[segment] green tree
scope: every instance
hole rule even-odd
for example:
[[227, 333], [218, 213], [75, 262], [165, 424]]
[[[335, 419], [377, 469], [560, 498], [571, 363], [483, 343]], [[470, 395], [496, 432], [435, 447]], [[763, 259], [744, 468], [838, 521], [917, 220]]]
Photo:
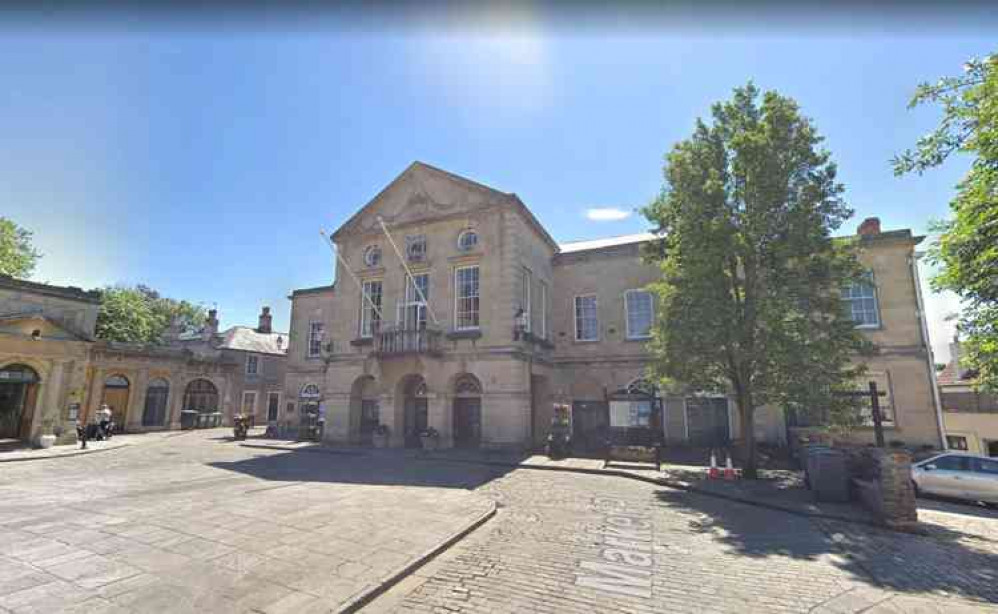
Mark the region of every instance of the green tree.
[[694, 390], [732, 393], [741, 419], [743, 469], [746, 477], [756, 477], [754, 415], [756, 408], [767, 404], [787, 408], [805, 408], [835, 415], [856, 416], [855, 402], [832, 393], [852, 386], [865, 368], [852, 362], [856, 351], [870, 349], [840, 305], [839, 287], [861, 275], [850, 241], [832, 240], [831, 235], [852, 213], [842, 199], [843, 188], [836, 180], [836, 168], [827, 152], [818, 148], [822, 139], [793, 100], [770, 91], [761, 96], [753, 84], [735, 90], [732, 100], [713, 105], [711, 125], [698, 120], [691, 137], [676, 144], [666, 158], [664, 191], [643, 211], [663, 238], [646, 251], [646, 257], [660, 266], [663, 277], [652, 286], [660, 301], [652, 345], [655, 372], [665, 381]]
[[40, 255], [33, 247], [31, 238], [33, 234], [5, 217], [0, 217], [0, 274], [18, 278], [25, 278], [30, 277]]
[[198, 326], [204, 321], [205, 311], [201, 306], [160, 296], [158, 292], [144, 285], [138, 285], [134, 287], [110, 286], [101, 290], [101, 303], [97, 318], [96, 335], [102, 339], [122, 342], [156, 344], [162, 343], [164, 334], [170, 325], [176, 320], [182, 329], [190, 329]]
[[974, 59], [967, 63], [963, 75], [944, 78], [933, 84], [919, 84], [908, 108], [930, 103], [942, 105], [943, 117], [937, 129], [917, 140], [916, 149], [906, 151], [892, 160], [895, 174], [919, 173], [943, 163], [951, 154], [959, 152], [973, 156], [970, 170], [957, 186], [957, 194], [950, 204], [953, 215], [951, 220], [934, 223], [932, 230], [941, 234], [929, 249], [929, 260], [941, 268], [931, 282], [935, 290], [952, 290], [964, 299], [964, 307], [958, 319], [958, 328], [965, 336], [963, 365], [978, 372], [977, 385], [998, 391], [998, 53], [983, 59]]

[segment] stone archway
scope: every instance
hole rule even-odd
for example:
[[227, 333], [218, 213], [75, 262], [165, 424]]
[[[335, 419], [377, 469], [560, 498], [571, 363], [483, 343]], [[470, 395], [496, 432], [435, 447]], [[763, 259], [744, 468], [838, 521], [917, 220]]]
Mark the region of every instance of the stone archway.
[[14, 438], [19, 439], [25, 439], [29, 437], [41, 380], [36, 371], [27, 365], [19, 364], [11, 364], [0, 369], [0, 439]]
[[131, 388], [129, 379], [121, 374], [112, 374], [105, 379], [101, 397], [101, 405], [107, 405], [112, 415], [111, 419], [117, 430], [122, 430], [126, 424]]
[[398, 385], [396, 419], [395, 423], [402, 426], [402, 434], [405, 447], [414, 448], [421, 448], [420, 433], [429, 428], [428, 403], [428, 395], [426, 383], [423, 377], [417, 374], [412, 374], [404, 377], [400, 380]]
[[453, 388], [453, 397], [452, 428], [454, 446], [460, 448], [477, 448], [481, 445], [482, 425], [482, 387], [478, 378], [469, 373], [463, 373], [456, 377]]
[[375, 429], [381, 422], [381, 411], [375, 377], [368, 375], [364, 375], [357, 378], [351, 386], [350, 405], [350, 439], [364, 445], [371, 445], [373, 441], [373, 434]]

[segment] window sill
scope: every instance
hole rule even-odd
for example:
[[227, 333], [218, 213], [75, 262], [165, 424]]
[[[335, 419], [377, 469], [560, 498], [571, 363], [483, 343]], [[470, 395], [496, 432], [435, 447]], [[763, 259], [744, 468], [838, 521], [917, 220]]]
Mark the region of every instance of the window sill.
[[362, 346], [373, 345], [374, 341], [373, 337], [360, 337], [354, 339], [350, 341], [351, 346], [359, 347]]
[[590, 344], [599, 343], [601, 339], [574, 339], [573, 342], [577, 344]]
[[447, 333], [446, 337], [451, 340], [466, 339], [477, 339], [481, 338], [483, 334], [480, 328], [472, 329], [453, 330]]
[[630, 342], [646, 342], [651, 340], [653, 336], [644, 336], [642, 337], [625, 337], [623, 341]]

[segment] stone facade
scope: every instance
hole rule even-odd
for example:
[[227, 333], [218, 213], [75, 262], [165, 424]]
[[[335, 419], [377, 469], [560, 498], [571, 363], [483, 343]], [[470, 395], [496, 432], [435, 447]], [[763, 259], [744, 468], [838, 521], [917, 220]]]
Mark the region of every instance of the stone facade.
[[238, 366], [218, 349], [206, 346], [192, 348], [177, 344], [150, 346], [97, 341], [93, 336], [99, 306], [97, 293], [1, 277], [0, 282], [0, 428], [4, 429], [0, 437], [35, 442], [41, 435], [56, 434], [60, 443], [75, 442], [75, 422], [88, 420], [103, 402], [110, 406], [119, 429], [131, 432], [180, 428], [182, 411], [189, 400], [188, 391], [199, 387], [201, 408], [231, 416], [234, 373]]
[[[644, 378], [648, 359], [645, 331], [654, 300], [642, 291], [657, 275], [656, 268], [641, 261], [640, 245], [655, 238], [647, 234], [557, 245], [515, 194], [505, 193], [416, 162], [332, 235], [337, 250], [336, 285], [293, 292], [291, 342], [283, 421], [292, 430], [308, 407], [321, 407], [328, 441], [366, 443], [375, 425], [387, 426], [393, 445], [418, 445], [414, 433], [429, 428], [438, 432], [441, 445], [527, 446], [544, 440], [556, 405], [569, 405], [576, 433], [600, 428], [611, 414], [647, 411], [646, 404], [660, 404], [664, 410], [663, 428], [668, 441], [709, 445], [739, 437], [740, 423], [730, 400], [682, 391], [650, 391]], [[870, 366], [890, 392], [892, 438], [938, 446], [940, 437], [914, 266], [914, 246], [920, 241], [908, 231], [882, 233], [869, 223], [861, 240], [863, 262], [871, 269], [876, 289], [878, 324], [864, 331], [883, 349]], [[756, 420], [757, 438], [774, 443], [785, 442], [788, 429], [782, 410], [761, 407]], [[467, 319], [462, 296], [469, 266], [476, 270], [477, 321]], [[406, 287], [411, 272], [426, 296]], [[477, 240], [464, 242], [467, 231], [473, 231]], [[854, 437], [868, 437], [862, 428]]]

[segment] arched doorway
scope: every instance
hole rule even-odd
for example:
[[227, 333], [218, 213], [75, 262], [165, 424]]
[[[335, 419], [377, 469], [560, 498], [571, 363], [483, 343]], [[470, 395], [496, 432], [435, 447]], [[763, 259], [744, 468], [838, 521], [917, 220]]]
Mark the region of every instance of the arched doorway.
[[169, 392], [169, 384], [165, 379], [159, 378], [155, 378], [149, 382], [147, 387], [142, 421], [142, 425], [147, 427], [152, 426], [162, 426], [165, 424], [167, 411], [167, 403]]
[[456, 380], [454, 386], [453, 411], [453, 434], [455, 447], [464, 448], [478, 448], [481, 442], [482, 419], [481, 404], [482, 390], [480, 382], [473, 374], [461, 374]]
[[30, 431], [40, 379], [37, 373], [26, 365], [16, 364], [7, 366], [0, 370], [0, 439], [11, 438], [17, 438], [22, 439], [30, 436]]
[[188, 384], [185, 390], [183, 405], [184, 411], [196, 411], [201, 414], [214, 413], [218, 411], [218, 407], [219, 395], [216, 387], [211, 381], [204, 379], [195, 379]]
[[111, 412], [112, 416], [112, 420], [118, 430], [122, 429], [126, 423], [126, 419], [130, 393], [130, 382], [124, 375], [116, 374], [108, 377], [105, 381], [101, 401], [102, 405], [107, 405]]
[[420, 434], [428, 428], [428, 413], [427, 390], [425, 380], [419, 375], [409, 375], [402, 381], [403, 413], [403, 425], [404, 443], [406, 447], [415, 448], [421, 447]]
[[350, 424], [351, 432], [357, 434], [358, 442], [364, 445], [373, 444], [373, 434], [376, 428], [380, 423], [380, 407], [375, 378], [366, 374], [356, 379], [351, 388], [350, 407]]

